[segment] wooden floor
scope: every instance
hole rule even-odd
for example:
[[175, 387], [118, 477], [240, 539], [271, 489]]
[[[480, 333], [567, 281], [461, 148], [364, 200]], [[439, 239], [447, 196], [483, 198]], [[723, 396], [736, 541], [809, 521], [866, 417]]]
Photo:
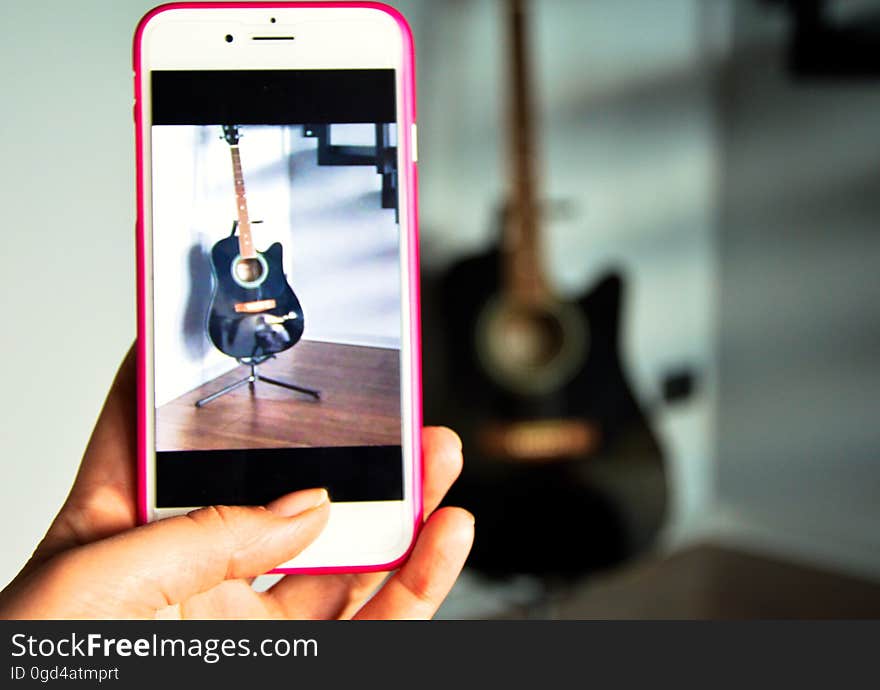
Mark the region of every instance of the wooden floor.
[[240, 367], [160, 407], [156, 416], [157, 450], [194, 450], [363, 445], [396, 445], [401, 443], [399, 350], [305, 341], [258, 367], [264, 375], [322, 391], [320, 401], [261, 381], [252, 393], [246, 385], [198, 409], [194, 402], [247, 375], [248, 369]]
[[663, 558], [651, 559], [589, 582], [557, 601], [551, 616], [556, 618], [579, 619], [824, 619], [880, 618], [880, 584], [842, 574], [711, 544], [702, 544]]

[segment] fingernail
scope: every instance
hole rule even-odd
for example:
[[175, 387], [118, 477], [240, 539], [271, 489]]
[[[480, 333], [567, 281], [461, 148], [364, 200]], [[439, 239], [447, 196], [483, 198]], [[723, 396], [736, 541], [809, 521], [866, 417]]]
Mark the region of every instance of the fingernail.
[[316, 488], [295, 492], [281, 497], [267, 505], [267, 509], [279, 515], [287, 517], [292, 517], [318, 507], [329, 502], [329, 496], [326, 488]]
[[446, 428], [446, 429], [454, 439], [457, 447], [456, 450], [461, 452], [463, 449], [463, 443], [461, 438], [453, 429]]

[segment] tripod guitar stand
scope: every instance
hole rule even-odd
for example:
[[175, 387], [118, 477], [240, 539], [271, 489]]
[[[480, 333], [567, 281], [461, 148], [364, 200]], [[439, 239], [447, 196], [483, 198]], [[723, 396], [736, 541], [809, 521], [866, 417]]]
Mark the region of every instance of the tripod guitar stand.
[[264, 362], [275, 357], [274, 354], [257, 357], [236, 358], [240, 365], [250, 367], [250, 374], [245, 377], [226, 386], [218, 391], [195, 402], [195, 407], [201, 407], [242, 386], [248, 384], [253, 393], [257, 382], [263, 382], [310, 396], [316, 400], [320, 400], [320, 391], [300, 386], [265, 376], [259, 373], [257, 367]]

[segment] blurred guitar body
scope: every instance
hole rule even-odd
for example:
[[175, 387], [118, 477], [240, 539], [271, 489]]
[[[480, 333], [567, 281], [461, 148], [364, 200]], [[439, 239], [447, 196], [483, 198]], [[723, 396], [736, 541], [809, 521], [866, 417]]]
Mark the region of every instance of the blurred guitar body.
[[571, 578], [616, 564], [649, 547], [662, 523], [666, 504], [666, 480], [660, 448], [628, 384], [619, 355], [620, 323], [625, 284], [623, 275], [612, 271], [599, 278], [585, 294], [569, 300], [554, 293], [544, 273], [541, 255], [539, 212], [533, 168], [532, 134], [525, 58], [524, 15], [520, 1], [510, 0], [513, 70], [511, 142], [511, 193], [501, 216], [499, 245], [458, 262], [436, 279], [426, 276], [423, 287], [425, 406], [426, 422], [451, 425], [463, 438], [466, 469], [448, 499], [475, 512], [478, 528], [470, 565], [490, 575], [525, 573]]

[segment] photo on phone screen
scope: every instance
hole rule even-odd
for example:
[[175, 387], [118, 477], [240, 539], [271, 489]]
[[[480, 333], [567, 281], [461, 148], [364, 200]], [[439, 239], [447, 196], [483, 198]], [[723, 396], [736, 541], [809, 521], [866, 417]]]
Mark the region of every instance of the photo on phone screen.
[[394, 70], [316, 70], [152, 71], [151, 173], [154, 431], [155, 445], [155, 507], [176, 508], [216, 504], [259, 505], [297, 489], [322, 486], [339, 502], [403, 500], [404, 494], [401, 412], [401, 337], [402, 331], [399, 186]]

